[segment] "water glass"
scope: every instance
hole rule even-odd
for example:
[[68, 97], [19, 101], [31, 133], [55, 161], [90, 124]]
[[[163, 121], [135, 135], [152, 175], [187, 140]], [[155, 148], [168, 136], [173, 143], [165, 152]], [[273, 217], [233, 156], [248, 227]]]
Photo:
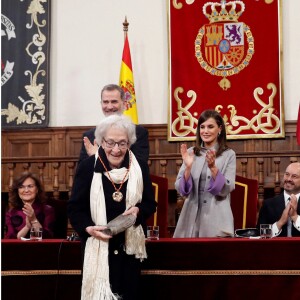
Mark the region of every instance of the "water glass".
[[34, 241], [38, 241], [42, 240], [42, 235], [43, 229], [39, 227], [32, 227], [30, 231], [30, 240]]
[[147, 226], [147, 239], [150, 240], [159, 240], [159, 226]]
[[260, 235], [261, 239], [265, 239], [272, 238], [272, 224], [261, 224], [260, 227]]

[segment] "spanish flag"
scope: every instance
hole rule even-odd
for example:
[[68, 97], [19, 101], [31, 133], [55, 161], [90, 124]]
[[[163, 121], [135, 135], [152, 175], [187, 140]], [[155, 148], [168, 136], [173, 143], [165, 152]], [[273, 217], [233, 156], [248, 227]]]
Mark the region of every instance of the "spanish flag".
[[132, 120], [133, 123], [138, 124], [138, 118], [135, 93], [133, 73], [132, 68], [131, 57], [128, 39], [127, 34], [125, 38], [122, 60], [120, 74], [120, 80], [119, 84], [123, 89], [125, 92], [125, 97], [127, 101], [127, 107], [125, 111], [124, 110], [124, 115], [125, 115], [129, 116]]

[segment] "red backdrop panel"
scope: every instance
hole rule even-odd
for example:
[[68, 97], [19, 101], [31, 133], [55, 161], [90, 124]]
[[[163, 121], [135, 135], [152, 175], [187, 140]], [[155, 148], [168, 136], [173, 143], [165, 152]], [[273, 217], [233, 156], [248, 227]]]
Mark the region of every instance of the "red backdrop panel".
[[224, 119], [226, 126], [228, 139], [261, 138], [275, 138], [284, 137], [284, 118], [282, 92], [281, 63], [281, 30], [281, 0], [267, 0], [255, 1], [251, 0], [235, 1], [228, 1], [222, 7], [221, 3], [226, 1], [216, 1], [214, 6], [208, 5], [208, 1], [202, 0], [169, 0], [169, 63], [170, 93], [169, 133], [168, 140], [194, 140], [197, 126], [197, 120], [202, 111], [206, 109], [214, 109], [220, 112]]

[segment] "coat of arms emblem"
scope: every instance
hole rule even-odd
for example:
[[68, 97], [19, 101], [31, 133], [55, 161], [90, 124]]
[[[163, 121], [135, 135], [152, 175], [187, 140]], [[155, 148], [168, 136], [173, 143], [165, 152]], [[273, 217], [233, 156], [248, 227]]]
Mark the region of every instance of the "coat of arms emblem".
[[203, 13], [209, 21], [209, 24], [204, 24], [199, 30], [195, 42], [195, 55], [201, 67], [212, 75], [223, 77], [219, 82], [219, 86], [225, 91], [232, 86], [227, 77], [236, 75], [249, 65], [251, 59], [254, 53], [254, 39], [249, 26], [243, 22], [239, 22], [239, 18], [245, 10], [245, 5], [243, 1], [231, 1], [221, 0], [220, 3], [214, 2], [208, 2], [203, 5]]

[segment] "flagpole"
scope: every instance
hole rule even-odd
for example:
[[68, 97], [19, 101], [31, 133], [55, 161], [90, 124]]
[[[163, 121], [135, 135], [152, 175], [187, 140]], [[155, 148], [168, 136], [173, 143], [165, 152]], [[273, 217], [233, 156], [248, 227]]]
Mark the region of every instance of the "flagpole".
[[127, 35], [129, 23], [127, 21], [127, 16], [125, 16], [125, 21], [123, 23], [124, 39], [125, 40]]

